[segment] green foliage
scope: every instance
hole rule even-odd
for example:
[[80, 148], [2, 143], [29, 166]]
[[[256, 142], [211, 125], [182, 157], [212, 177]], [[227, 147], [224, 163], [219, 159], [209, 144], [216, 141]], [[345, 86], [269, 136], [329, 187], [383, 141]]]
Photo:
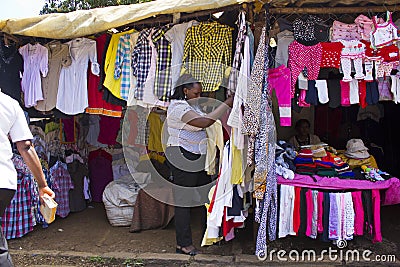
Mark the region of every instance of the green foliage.
[[46, 0], [45, 4], [39, 14], [62, 13], [71, 12], [71, 11], [101, 7], [120, 5], [124, 5], [133, 4], [152, 1], [150, 0]]

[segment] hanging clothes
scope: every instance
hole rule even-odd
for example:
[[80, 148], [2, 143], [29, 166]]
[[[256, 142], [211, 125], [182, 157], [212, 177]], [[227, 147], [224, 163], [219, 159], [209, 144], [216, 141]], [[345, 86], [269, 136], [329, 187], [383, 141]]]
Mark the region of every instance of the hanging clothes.
[[133, 49], [136, 44], [139, 34], [139, 32], [134, 32], [129, 34], [125, 34], [120, 37], [119, 41], [116, 55], [114, 77], [116, 80], [121, 79], [120, 92], [120, 97], [125, 100], [128, 100], [129, 92], [136, 84], [136, 77], [133, 76], [131, 65], [132, 57], [131, 57]]
[[268, 233], [268, 239], [273, 242], [276, 238], [277, 216], [277, 181], [275, 160], [276, 140], [276, 130], [274, 118], [272, 111], [272, 102], [268, 89], [268, 47], [264, 46], [264, 70], [263, 77], [264, 83], [262, 89], [260, 111], [259, 130], [255, 139], [255, 157], [254, 190], [254, 196], [259, 204], [260, 208], [256, 210], [255, 221], [260, 224], [257, 237], [255, 255], [265, 255], [267, 248], [267, 231]]
[[279, 228], [278, 237], [280, 238], [285, 237], [288, 235], [295, 235], [293, 224], [294, 218], [293, 214], [295, 206], [295, 189], [293, 186], [285, 185], [281, 185], [280, 192], [280, 200], [279, 221], [279, 225], [278, 230]]
[[137, 83], [134, 92], [134, 96], [136, 100], [143, 100], [144, 88], [146, 80], [148, 76], [151, 63], [152, 48], [149, 43], [149, 35], [150, 37], [154, 29], [150, 28], [151, 29], [146, 29], [141, 31], [138, 37], [138, 39], [132, 53], [132, 62], [131, 60], [133, 74], [137, 79]]
[[55, 200], [58, 204], [56, 214], [62, 218], [65, 218], [70, 213], [69, 200], [69, 191], [74, 188], [71, 177], [68, 171], [67, 164], [60, 162], [62, 161], [58, 161], [54, 166], [50, 168], [50, 175], [52, 183], [52, 189], [55, 193]]
[[237, 87], [238, 77], [240, 69], [241, 64], [241, 60], [243, 59], [242, 53], [242, 49], [244, 44], [245, 36], [247, 28], [246, 22], [245, 13], [244, 11], [240, 11], [238, 18], [237, 24], [239, 31], [238, 30], [238, 35], [236, 41], [236, 46], [232, 65], [232, 69], [229, 78], [228, 85], [227, 87], [230, 92], [235, 92]]
[[45, 47], [48, 51], [48, 74], [44, 77], [41, 78], [43, 95], [43, 100], [37, 102], [37, 106], [34, 107], [39, 111], [50, 111], [56, 107], [58, 88], [61, 69], [63, 67], [68, 67], [71, 65], [72, 61], [69, 50], [69, 46], [58, 41], [54, 41], [45, 45]]
[[8, 95], [22, 104], [21, 97], [21, 74], [23, 71], [23, 60], [22, 56], [18, 52], [17, 46], [5, 46], [3, 42], [0, 42], [0, 87], [2, 92]]
[[[120, 105], [116, 105], [106, 102], [103, 98], [105, 90], [108, 92], [107, 88], [103, 88], [103, 80], [105, 76], [104, 68], [100, 68], [100, 72], [99, 75], [94, 75], [91, 70], [88, 70], [88, 108], [86, 108], [86, 113], [93, 114], [109, 116], [114, 117], [122, 117], [122, 108]], [[107, 47], [111, 37], [106, 33], [101, 35], [95, 39], [96, 43], [97, 62], [102, 66], [104, 61], [104, 55], [107, 51]]]
[[172, 88], [171, 95], [173, 94], [176, 83], [180, 76], [181, 69], [182, 65], [182, 60], [184, 53], [184, 43], [187, 31], [190, 27], [199, 25], [199, 22], [193, 20], [188, 22], [176, 25], [175, 25], [169, 30], [165, 33], [164, 37], [170, 42], [171, 46], [172, 53], [171, 64], [171, 78]]
[[22, 56], [24, 60], [24, 72], [22, 76], [21, 86], [24, 93], [24, 103], [26, 108], [36, 106], [38, 100], [43, 100], [41, 77], [40, 73], [42, 73], [43, 77], [46, 77], [48, 70], [48, 52], [47, 48], [39, 44], [31, 45], [31, 43], [19, 48], [19, 52]]
[[121, 37], [127, 34], [131, 34], [136, 31], [133, 29], [128, 31], [114, 34], [112, 36], [109, 44], [104, 62], [105, 79], [103, 84], [109, 91], [113, 95], [118, 99], [122, 99], [121, 94], [121, 79], [115, 79], [114, 74], [115, 76], [115, 69], [116, 65], [117, 55], [118, 46], [120, 41], [120, 37]]
[[155, 31], [151, 36], [151, 41], [156, 49], [157, 55], [156, 70], [154, 84], [154, 94], [159, 100], [164, 102], [168, 101], [171, 95], [172, 87], [171, 73], [172, 55], [171, 45], [165, 36], [165, 33], [169, 30], [169, 26], [163, 26]]
[[260, 41], [255, 58], [254, 64], [252, 69], [250, 78], [251, 82], [248, 88], [247, 96], [244, 105], [244, 112], [242, 128], [242, 133], [249, 135], [248, 145], [247, 164], [249, 166], [253, 163], [254, 153], [254, 147], [255, 137], [258, 132], [259, 128], [259, 123], [261, 100], [261, 91], [263, 79], [264, 70], [265, 50], [265, 44], [266, 28], [264, 27], [261, 34]]
[[188, 29], [186, 34], [184, 46], [183, 67], [184, 70], [202, 83], [204, 93], [207, 92], [217, 91], [222, 83], [223, 79], [229, 75], [232, 54], [232, 30], [229, 26], [223, 25], [217, 22], [202, 22], [199, 26], [194, 26]]
[[112, 161], [112, 156], [108, 153], [101, 149], [99, 149], [89, 153], [88, 166], [89, 170], [90, 186], [90, 190], [92, 198], [94, 202], [102, 202], [102, 195], [104, 190], [108, 183], [113, 182]]
[[248, 83], [251, 72], [250, 59], [250, 50], [249, 39], [246, 35], [244, 38], [244, 46], [242, 63], [240, 67], [240, 70], [237, 81], [237, 87], [235, 91], [235, 96], [233, 106], [230, 113], [226, 124], [232, 127], [237, 129], [233, 132], [234, 136], [234, 145], [239, 149], [244, 149], [245, 143], [245, 138], [242, 132], [243, 122], [243, 115], [242, 108], [246, 100], [249, 83]]
[[57, 97], [57, 103], [56, 105], [57, 109], [66, 114], [73, 115], [83, 113], [88, 106], [88, 93], [87, 76], [88, 62], [91, 61], [91, 70], [94, 75], [99, 75], [100, 71], [100, 68], [97, 62], [96, 41], [85, 38], [77, 38], [67, 42], [70, 47], [72, 62], [70, 66], [61, 70], [59, 84], [59, 91]]
[[84, 192], [84, 180], [85, 176], [88, 176], [88, 170], [84, 164], [78, 160], [74, 160], [66, 165], [72, 181], [73, 185], [73, 189], [69, 190], [69, 206], [71, 212], [78, 212], [84, 210], [86, 207], [86, 202]]

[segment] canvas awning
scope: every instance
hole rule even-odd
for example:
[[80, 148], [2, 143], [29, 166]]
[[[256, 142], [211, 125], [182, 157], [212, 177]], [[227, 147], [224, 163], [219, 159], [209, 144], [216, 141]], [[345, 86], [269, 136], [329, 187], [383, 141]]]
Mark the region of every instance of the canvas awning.
[[59, 13], [43, 15], [29, 18], [17, 19], [9, 19], [0, 21], [0, 31], [12, 34], [37, 37], [42, 37], [56, 39], [66, 39], [85, 36], [115, 28], [158, 15], [179, 13], [182, 12], [193, 12], [203, 10], [210, 10], [253, 1], [254, 0], [177, 0], [173, 1], [169, 0], [159, 0], [138, 4], [115, 6], [85, 10], [80, 10], [68, 13]]
[[159, 0], [138, 4], [115, 6], [85, 10], [80, 10], [68, 13], [58, 13], [19, 19], [9, 19], [0, 21], [0, 31], [11, 34], [56, 39], [67, 39], [85, 36], [101, 32], [157, 16], [178, 13], [187, 13], [208, 10], [215, 10], [234, 5], [253, 2], [260, 8], [264, 3], [269, 3], [273, 7], [294, 7], [313, 6], [326, 8], [326, 6], [346, 6], [350, 5], [354, 6], [375, 5], [396, 5], [398, 0], [377, 0], [373, 1], [355, 0], [258, 0], [177, 0], [173, 1], [169, 0]]

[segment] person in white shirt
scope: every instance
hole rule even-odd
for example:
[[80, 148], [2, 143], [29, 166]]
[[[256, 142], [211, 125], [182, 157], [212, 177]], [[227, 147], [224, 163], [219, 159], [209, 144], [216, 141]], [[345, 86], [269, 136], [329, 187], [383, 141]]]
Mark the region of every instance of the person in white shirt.
[[[23, 112], [17, 101], [8, 96], [0, 91], [0, 171], [1, 175], [0, 180], [0, 218], [2, 217], [7, 207], [10, 203], [14, 195], [17, 188], [17, 174], [12, 161], [12, 149], [10, 140], [15, 143], [19, 152], [38, 183], [40, 200], [43, 201], [42, 197], [46, 194], [53, 198], [55, 194], [48, 186], [38, 157], [31, 141], [33, 137], [30, 131]], [[5, 267], [13, 266], [5, 237], [0, 228], [0, 266]]]

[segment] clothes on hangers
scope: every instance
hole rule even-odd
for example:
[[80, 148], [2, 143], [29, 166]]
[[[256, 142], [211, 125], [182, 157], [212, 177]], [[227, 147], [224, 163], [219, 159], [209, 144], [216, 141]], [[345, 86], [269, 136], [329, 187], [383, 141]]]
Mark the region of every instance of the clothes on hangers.
[[29, 42], [28, 44], [18, 49], [24, 60], [24, 71], [22, 77], [21, 86], [24, 93], [24, 104], [27, 108], [36, 106], [38, 101], [43, 100], [42, 84], [41, 77], [46, 77], [48, 73], [48, 49], [40, 44], [31, 45]]
[[63, 67], [61, 70], [59, 84], [59, 88], [56, 107], [62, 112], [69, 115], [74, 115], [79, 113], [83, 113], [88, 106], [87, 70], [89, 61], [91, 62], [91, 70], [94, 75], [99, 75], [100, 71], [100, 67], [97, 61], [96, 41], [85, 38], [77, 38], [67, 42], [70, 47], [72, 62], [69, 67]]
[[198, 25], [192, 27], [187, 30], [184, 46], [184, 55], [182, 61], [182, 67], [184, 71], [190, 74], [202, 83], [204, 93], [218, 90], [223, 81], [224, 77], [228, 77], [231, 65], [232, 49], [232, 31], [233, 29], [228, 26], [220, 24], [217, 22], [203, 22]]
[[69, 46], [58, 41], [55, 41], [48, 43], [44, 46], [48, 52], [48, 72], [46, 76], [41, 78], [43, 96], [43, 100], [38, 101], [35, 108], [40, 111], [50, 111], [56, 107], [59, 80], [60, 74], [62, 67], [68, 67], [71, 65], [72, 61], [69, 50]]

